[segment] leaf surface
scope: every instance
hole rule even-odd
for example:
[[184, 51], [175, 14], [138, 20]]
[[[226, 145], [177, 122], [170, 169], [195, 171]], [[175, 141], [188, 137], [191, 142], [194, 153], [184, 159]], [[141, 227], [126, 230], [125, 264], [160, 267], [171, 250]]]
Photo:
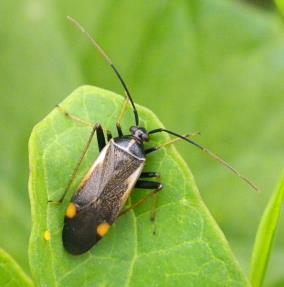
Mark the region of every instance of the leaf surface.
[[[98, 154], [95, 142], [92, 144], [75, 182], [62, 205], [48, 204], [48, 200], [58, 200], [65, 188], [91, 131], [91, 127], [76, 122], [67, 117], [56, 108], [34, 128], [29, 142], [31, 176], [29, 184], [33, 223], [29, 254], [32, 271], [35, 279], [40, 286], [77, 286], [82, 283], [86, 286], [184, 286], [185, 282], [190, 286], [247, 286], [247, 282], [231, 252], [226, 240], [201, 200], [190, 171], [173, 146], [153, 154], [148, 158], [145, 171], [156, 171], [160, 173], [164, 189], [158, 196], [157, 218], [154, 224], [150, 221], [150, 213], [153, 202], [150, 198], [145, 204], [134, 209], [118, 219], [111, 229], [110, 233], [86, 254], [78, 256], [69, 255], [63, 248], [61, 236], [64, 216], [68, 202], [82, 178]], [[116, 134], [114, 127], [123, 102], [122, 98], [111, 92], [94, 87], [84, 86], [74, 91], [61, 105], [69, 112], [92, 123], [99, 123]], [[145, 108], [138, 106], [142, 126], [149, 130], [163, 126], [154, 114]], [[125, 134], [133, 123], [133, 113], [128, 109], [122, 123]], [[161, 134], [153, 135], [148, 147], [167, 141], [169, 136]], [[134, 190], [131, 197], [133, 203], [146, 194], [141, 190]], [[47, 229], [51, 235], [51, 240], [44, 240], [44, 234]]]
[[[242, 1], [212, 0], [142, 1], [124, 0], [120, 1], [88, 0], [83, 2], [66, 0], [50, 1], [25, 1], [0, 1], [1, 34], [0, 81], [0, 127], [3, 138], [0, 143], [0, 225], [4, 231], [0, 237], [0, 243], [28, 273], [27, 248], [30, 231], [30, 208], [27, 189], [28, 169], [27, 143], [32, 127], [57, 103], [76, 87], [87, 83], [117, 91], [121, 91], [116, 78], [94, 50], [66, 19], [67, 14], [79, 19], [87, 30], [95, 36], [117, 65], [134, 95], [135, 101], [152, 109], [168, 128], [182, 132], [202, 131], [202, 143], [221, 155], [238, 169], [257, 183], [261, 190], [270, 192], [283, 166], [284, 135], [283, 130], [284, 58], [283, 23], [275, 13], [260, 10]], [[182, 143], [179, 149], [193, 171], [206, 204], [225, 233], [244, 270], [249, 270], [252, 241], [261, 214], [269, 196], [269, 192], [263, 192], [260, 196], [249, 192], [247, 187], [216, 164]], [[270, 282], [283, 280], [283, 250], [284, 226], [282, 221], [277, 257], [272, 269], [276, 276], [270, 276]]]
[[4, 250], [0, 249], [0, 286], [3, 287], [30, 287], [34, 286], [31, 280], [23, 271], [13, 259], [10, 255], [7, 254]]

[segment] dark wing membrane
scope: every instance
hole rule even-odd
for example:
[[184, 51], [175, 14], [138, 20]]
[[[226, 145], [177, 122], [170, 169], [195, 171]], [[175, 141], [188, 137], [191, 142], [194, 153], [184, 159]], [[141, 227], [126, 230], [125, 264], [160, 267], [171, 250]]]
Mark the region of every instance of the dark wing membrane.
[[98, 225], [102, 223], [107, 215], [102, 209], [94, 206], [89, 206], [88, 208], [84, 208], [72, 219], [65, 217], [64, 227], [63, 232], [63, 243], [66, 250], [73, 254], [81, 254], [89, 250], [92, 246], [98, 242], [101, 238], [97, 233], [97, 229]]
[[77, 215], [72, 219], [65, 217], [63, 233], [63, 239], [64, 247], [71, 253], [76, 254], [80, 254], [91, 248], [101, 238], [97, 233], [97, 228], [100, 224], [105, 223], [112, 224], [117, 217], [125, 201], [138, 178], [144, 166], [144, 160], [133, 157], [133, 156], [110, 142], [110, 144], [104, 149], [83, 181], [79, 190], [75, 195], [71, 201], [77, 205]]

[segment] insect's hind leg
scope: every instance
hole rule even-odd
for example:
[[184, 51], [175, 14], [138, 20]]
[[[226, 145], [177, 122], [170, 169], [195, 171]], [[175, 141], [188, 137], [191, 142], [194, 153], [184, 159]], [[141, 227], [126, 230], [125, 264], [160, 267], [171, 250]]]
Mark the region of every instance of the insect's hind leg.
[[121, 215], [125, 214], [126, 213], [134, 208], [143, 204], [149, 198], [153, 196], [155, 196], [154, 203], [152, 207], [150, 218], [151, 222], [155, 220], [157, 205], [157, 193], [162, 190], [163, 186], [161, 183], [157, 182], [146, 181], [142, 180], [138, 180], [136, 183], [135, 188], [146, 189], [150, 189], [153, 191], [151, 192], [145, 196], [129, 207], [123, 210], [120, 214]]
[[[157, 194], [161, 189], [162, 191], [163, 186], [161, 183], [157, 182], [146, 181], [142, 180], [138, 180], [135, 186], [135, 188], [148, 189], [153, 189], [153, 191], [143, 198], [141, 200], [147, 199], [147, 197], [153, 196], [154, 198], [154, 202], [152, 206], [150, 217], [150, 219], [153, 223], [154, 222], [156, 217], [156, 213], [158, 202], [158, 198]], [[155, 231], [154, 232], [155, 234]]]

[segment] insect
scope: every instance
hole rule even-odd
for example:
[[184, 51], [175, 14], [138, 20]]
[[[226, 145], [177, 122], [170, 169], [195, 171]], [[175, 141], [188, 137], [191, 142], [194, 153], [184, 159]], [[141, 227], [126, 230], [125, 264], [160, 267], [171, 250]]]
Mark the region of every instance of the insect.
[[[97, 49], [116, 74], [126, 93], [126, 97], [131, 105], [133, 112], [135, 124], [129, 129], [130, 133], [126, 135], [123, 134], [120, 124], [116, 124], [118, 136], [113, 138], [110, 132], [105, 133], [101, 125], [97, 124], [93, 126], [92, 132], [65, 191], [59, 202], [63, 201], [66, 194], [71, 186], [94, 136], [96, 134], [99, 151], [99, 155], [83, 179], [77, 191], [73, 196], [68, 206], [65, 217], [62, 237], [64, 246], [67, 251], [73, 254], [81, 254], [87, 251], [106, 235], [110, 227], [121, 213], [126, 212], [124, 206], [131, 192], [135, 188], [139, 188], [153, 191], [136, 203], [136, 205], [143, 202], [146, 198], [159, 192], [163, 187], [161, 183], [150, 179], [159, 177], [158, 172], [142, 172], [148, 155], [155, 152], [179, 139], [187, 142], [206, 153], [225, 166], [254, 188], [256, 189], [255, 185], [226, 162], [216, 155], [187, 136], [182, 135], [164, 128], [159, 128], [149, 131], [139, 125], [139, 116], [133, 100], [128, 88], [121, 75], [111, 60], [95, 40], [75, 19], [69, 17], [67, 18], [76, 25]], [[148, 148], [144, 148], [145, 142], [149, 142], [152, 134], [165, 132], [177, 138], [161, 145]], [[66, 111], [60, 106], [57, 107], [68, 117], [78, 120], [77, 116], [72, 115]]]

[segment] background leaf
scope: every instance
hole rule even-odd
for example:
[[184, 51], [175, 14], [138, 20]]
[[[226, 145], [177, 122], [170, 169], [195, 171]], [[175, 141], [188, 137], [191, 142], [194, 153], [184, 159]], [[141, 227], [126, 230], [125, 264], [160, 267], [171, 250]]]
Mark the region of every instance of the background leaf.
[[279, 10], [282, 14], [283, 16], [284, 14], [284, 1], [282, 0], [275, 0], [276, 5], [277, 5]]
[[32, 287], [33, 285], [31, 280], [22, 270], [18, 265], [4, 250], [0, 249], [0, 286], [3, 287]]
[[260, 223], [257, 233], [252, 257], [251, 266], [251, 273], [250, 275], [252, 286], [257, 287], [261, 286], [265, 275], [271, 252], [276, 230], [278, 226], [283, 205], [284, 193], [284, 175], [281, 181], [275, 192], [273, 193], [269, 202], [265, 210]]
[[[82, 283], [86, 286], [184, 286], [185, 281], [191, 286], [248, 286], [246, 280], [234, 258], [225, 239], [202, 202], [193, 181], [192, 176], [184, 162], [172, 146], [150, 156], [145, 168], [146, 171], [156, 171], [160, 173], [164, 188], [160, 194], [155, 227], [150, 220], [150, 214], [153, 201], [131, 211], [118, 219], [108, 236], [83, 256], [69, 255], [62, 246], [62, 229], [64, 214], [72, 193], [60, 207], [47, 203], [48, 199], [56, 200], [61, 196], [72, 173], [92, 129], [67, 119], [62, 112], [55, 110], [34, 128], [29, 145], [30, 155], [30, 190], [33, 226], [30, 244], [30, 261], [33, 274], [39, 286], [77, 286]], [[114, 127], [124, 100], [113, 93], [99, 88], [84, 86], [75, 91], [61, 104], [67, 111], [93, 123], [101, 123], [103, 127], [115, 132]], [[152, 112], [140, 107], [141, 125], [150, 130], [162, 126]], [[99, 152], [94, 142], [74, 187], [73, 193]], [[167, 135], [153, 135], [148, 147], [164, 142], [168, 139]], [[133, 123], [133, 112], [129, 112], [122, 124], [125, 132]], [[134, 191], [134, 202], [145, 196], [145, 191]], [[50, 230], [51, 240], [46, 242], [43, 237], [45, 230]], [[153, 236], [153, 228], [157, 230]]]
[[[32, 127], [59, 102], [78, 86], [84, 84], [94, 84], [121, 93], [121, 88], [110, 70], [80, 34], [66, 21], [66, 15], [73, 15], [95, 36], [113, 59], [129, 85], [135, 100], [153, 110], [168, 128], [182, 132], [202, 131], [202, 143], [218, 153], [257, 183], [262, 191], [260, 195], [248, 192], [249, 188], [206, 157], [184, 145], [178, 145], [179, 150], [193, 171], [204, 200], [228, 239], [244, 270], [248, 272], [253, 241], [260, 217], [283, 167], [283, 149], [284, 141], [283, 126], [284, 62], [283, 23], [274, 11], [261, 10], [242, 1], [210, 0], [145, 1], [83, 0], [79, 2], [38, 0], [18, 1], [0, 1], [0, 54], [0, 127], [2, 138], [0, 142], [0, 224], [5, 232], [0, 233], [0, 244], [28, 271], [27, 250], [30, 227], [30, 209], [27, 190], [28, 168], [27, 143]], [[266, 282], [266, 286], [273, 286], [284, 281], [283, 271], [284, 257], [283, 239], [284, 235], [284, 222], [281, 218]]]

